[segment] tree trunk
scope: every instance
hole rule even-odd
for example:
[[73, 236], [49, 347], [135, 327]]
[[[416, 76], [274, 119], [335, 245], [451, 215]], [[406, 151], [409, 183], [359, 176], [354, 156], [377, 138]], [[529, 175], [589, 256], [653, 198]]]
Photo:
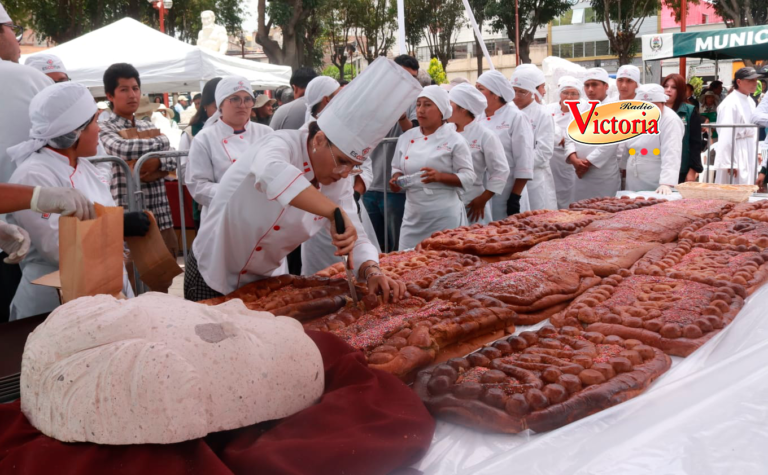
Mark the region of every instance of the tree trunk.
[[521, 64], [528, 64], [532, 62], [530, 56], [530, 43], [526, 40], [524, 38], [520, 38], [519, 45], [520, 45], [520, 49], [519, 53]]
[[483, 72], [483, 60], [484, 54], [481, 47], [479, 40], [475, 37], [475, 50], [477, 62], [477, 72], [478, 78]]

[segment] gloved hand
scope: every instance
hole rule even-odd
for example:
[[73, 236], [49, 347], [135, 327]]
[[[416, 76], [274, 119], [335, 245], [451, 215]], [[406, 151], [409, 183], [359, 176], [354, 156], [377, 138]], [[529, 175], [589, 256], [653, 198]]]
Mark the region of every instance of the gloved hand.
[[360, 215], [360, 205], [359, 200], [360, 202], [361, 195], [358, 191], [354, 191], [354, 194], [353, 194], [355, 202], [357, 209], [357, 214]]
[[666, 185], [661, 185], [656, 189], [655, 193], [663, 195], [669, 195], [673, 192], [672, 191], [670, 187]]
[[0, 220], [0, 248], [9, 255], [3, 261], [8, 264], [17, 264], [23, 260], [29, 250], [31, 243], [30, 236], [24, 229]]
[[87, 220], [96, 218], [94, 204], [78, 191], [74, 189], [68, 188], [49, 187], [45, 188], [38, 186], [34, 191], [30, 206], [31, 210], [38, 213], [56, 213], [66, 217], [72, 215], [81, 220]]
[[145, 212], [128, 212], [124, 214], [124, 237], [141, 237], [146, 235], [149, 230], [150, 224], [149, 218]]
[[512, 215], [520, 213], [520, 202], [521, 196], [514, 193], [511, 193], [507, 202], [506, 209], [508, 215]]

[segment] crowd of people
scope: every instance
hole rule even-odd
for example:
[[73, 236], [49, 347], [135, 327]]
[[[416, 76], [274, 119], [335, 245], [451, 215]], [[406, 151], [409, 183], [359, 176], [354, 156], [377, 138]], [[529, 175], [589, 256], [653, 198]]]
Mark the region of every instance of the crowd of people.
[[[609, 72], [593, 67], [580, 76], [559, 77], [555, 98], [546, 98], [545, 75], [534, 65], [517, 66], [510, 79], [497, 70], [481, 74], [474, 85], [461, 78], [437, 87], [412, 56], [400, 55], [391, 60], [380, 58], [349, 85], [302, 67], [291, 75], [290, 89], [275, 91], [274, 98], [254, 92], [246, 77], [230, 76], [210, 80], [191, 102], [181, 96], [167, 117], [190, 116], [176, 147], [189, 153], [179, 165], [195, 206], [196, 236], [185, 270], [185, 298], [197, 301], [228, 293], [252, 281], [285, 273], [311, 275], [348, 255], [358, 278], [386, 298], [403, 296], [404, 286], [378, 270], [378, 253], [412, 248], [434, 232], [474, 223], [486, 224], [526, 210], [567, 208], [572, 201], [616, 194], [620, 189], [668, 194], [677, 183], [696, 180], [703, 170], [702, 124], [715, 123], [768, 126], [768, 102], [752, 100], [759, 80], [767, 76], [748, 67], [735, 71], [732, 91], [726, 95], [716, 80], [697, 99], [683, 77], [673, 73], [657, 84], [641, 84], [639, 68], [625, 64], [616, 75], [617, 95], [610, 96]], [[106, 101], [97, 104], [86, 87], [70, 81], [65, 65], [53, 55], [36, 55], [20, 66], [17, 29], [0, 4], [0, 100], [5, 112], [0, 118], [0, 213], [10, 213], [0, 222], [1, 274], [0, 319], [18, 319], [47, 312], [59, 305], [56, 291], [30, 282], [58, 268], [58, 216], [94, 217], [93, 203], [127, 208], [127, 176], [118, 165], [91, 163], [87, 158], [107, 154], [124, 160], [132, 169], [143, 154], [173, 150], [169, 139], [143, 112], [158, 110], [142, 92], [140, 72], [128, 63], [113, 64], [103, 74]], [[568, 102], [576, 101], [580, 110], [625, 99], [652, 102], [661, 110], [658, 135], [641, 135], [629, 141], [604, 147], [572, 141], [566, 130], [573, 117]], [[740, 127], [710, 131], [717, 144], [713, 165], [718, 183], [755, 183], [765, 179], [765, 156], [758, 177], [756, 141], [760, 128]], [[144, 207], [153, 214], [170, 254], [177, 257], [179, 250], [164, 181], [178, 168], [176, 158], [158, 157], [145, 162], [140, 173]], [[150, 227], [144, 212], [125, 212], [124, 236], [143, 236]], [[131, 297], [130, 256], [126, 254], [124, 294]], [[344, 231], [335, 228], [340, 211]]]

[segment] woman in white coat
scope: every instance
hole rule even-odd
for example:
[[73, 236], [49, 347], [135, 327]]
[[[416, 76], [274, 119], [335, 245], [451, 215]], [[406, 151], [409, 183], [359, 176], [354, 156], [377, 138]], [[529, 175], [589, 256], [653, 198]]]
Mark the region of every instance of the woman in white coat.
[[683, 138], [685, 133], [685, 127], [682, 121], [675, 111], [665, 105], [668, 98], [662, 86], [657, 84], [647, 84], [640, 86], [637, 90], [636, 100], [654, 103], [661, 111], [661, 115], [658, 125], [659, 134], [642, 134], [628, 142], [624, 148], [622, 162], [626, 164], [626, 189], [632, 191], [653, 191], [663, 195], [671, 194], [672, 188], [678, 184], [678, 179], [681, 163]]
[[238, 76], [226, 76], [216, 86], [216, 102], [218, 110], [207, 122], [204, 128], [195, 137], [190, 149], [186, 169], [185, 182], [194, 200], [202, 206], [201, 221], [204, 220], [212, 199], [225, 172], [240, 158], [250, 153], [260, 139], [273, 131], [270, 127], [255, 123], [250, 121], [250, 112], [254, 102], [254, 95], [248, 79]]
[[517, 68], [510, 79], [515, 93], [514, 103], [530, 122], [534, 139], [534, 167], [533, 178], [527, 185], [530, 206], [531, 210], [547, 209], [552, 210], [557, 209], [557, 204], [554, 181], [550, 167], [550, 163], [554, 148], [554, 123], [552, 118], [535, 99], [539, 94], [538, 89], [545, 81], [544, 75], [536, 66], [524, 68]]
[[[99, 142], [99, 127], [96, 121], [97, 107], [89, 91], [80, 84], [69, 82], [52, 85], [37, 94], [30, 104], [31, 139], [7, 150], [18, 167], [10, 178], [9, 183], [39, 187], [60, 187], [76, 189], [88, 199], [105, 206], [115, 206], [110, 190], [111, 177], [108, 169], [95, 166], [85, 158], [96, 155]], [[8, 219], [9, 223], [17, 225], [26, 230], [31, 238], [31, 247], [21, 265], [23, 276], [11, 306], [11, 321], [52, 311], [60, 304], [56, 289], [31, 284], [38, 278], [59, 269], [59, 215], [46, 213], [38, 205], [29, 210], [14, 212]], [[126, 236], [144, 235], [150, 225], [145, 213], [125, 213], [124, 232]], [[123, 294], [129, 297], [134, 296], [125, 270]]]
[[515, 94], [511, 84], [501, 72], [493, 70], [484, 73], [478, 78], [476, 87], [486, 97], [488, 105], [484, 114], [479, 117], [479, 122], [498, 136], [504, 149], [510, 170], [509, 177], [502, 193], [494, 196], [491, 203], [494, 221], [504, 219], [508, 216], [529, 210], [528, 194], [526, 184], [533, 176], [534, 139], [530, 123], [513, 102]]
[[[307, 129], [278, 131], [265, 137], [257, 149], [234, 163], [223, 179], [210, 205], [209, 212], [194, 242], [185, 273], [185, 298], [197, 301], [230, 293], [248, 283], [286, 272], [285, 258], [288, 254], [323, 228], [330, 230], [337, 255], [348, 255], [358, 279], [368, 284], [369, 291], [382, 293], [387, 301], [391, 292], [396, 298], [404, 295], [405, 285], [384, 275], [378, 268], [378, 254], [366, 235], [356, 215], [354, 199], [341, 182], [353, 169], [367, 159], [367, 155], [384, 136], [408, 105], [414, 101], [420, 89], [418, 82], [392, 61], [381, 57], [340, 92], [316, 122], [312, 122]], [[335, 209], [341, 209], [346, 229], [343, 234], [336, 233], [334, 219]]]
[[489, 224], [492, 220], [490, 200], [496, 195], [500, 194], [506, 185], [509, 174], [509, 166], [507, 162], [503, 147], [498, 137], [491, 131], [479, 123], [476, 118], [484, 112], [487, 106], [487, 101], [482, 93], [474, 87], [468, 84], [460, 84], [450, 89], [449, 96], [453, 112], [449, 122], [455, 124], [457, 132], [464, 137], [470, 149], [474, 171], [476, 176], [474, 182], [468, 191], [462, 194], [462, 200], [466, 208], [469, 224]]
[[[553, 136], [554, 146], [550, 167], [555, 185], [557, 203], [558, 209], [567, 209], [573, 200], [573, 189], [576, 178], [574, 168], [566, 162], [565, 142], [568, 135], [567, 129], [573, 119], [573, 115], [566, 101], [580, 101], [583, 97], [582, 82], [571, 76], [562, 76], [558, 82], [559, 101], [545, 106], [545, 111], [553, 117], [555, 127]], [[587, 104], [580, 102], [579, 111]]]
[[[475, 179], [470, 151], [465, 139], [457, 133], [455, 125], [446, 122], [453, 113], [447, 91], [437, 86], [426, 86], [417, 98], [417, 115], [419, 126], [408, 131], [399, 137], [392, 163], [392, 176], [389, 186], [396, 192], [405, 187], [406, 199], [404, 216], [400, 234], [399, 249], [404, 250], [413, 248], [436, 231], [455, 228], [467, 224], [467, 218], [459, 193], [469, 191]], [[400, 176], [412, 176], [411, 183], [401, 188], [397, 181]]]

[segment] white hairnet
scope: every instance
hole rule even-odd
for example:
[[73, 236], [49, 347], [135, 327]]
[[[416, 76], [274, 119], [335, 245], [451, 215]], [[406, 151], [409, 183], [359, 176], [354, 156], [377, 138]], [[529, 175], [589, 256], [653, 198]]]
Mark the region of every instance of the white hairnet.
[[636, 91], [636, 100], [639, 100], [649, 102], [665, 102], [669, 99], [664, 90], [663, 86], [653, 83], [639, 86]]
[[542, 98], [537, 89], [537, 87], [546, 82], [544, 74], [535, 65], [529, 64], [525, 64], [517, 67], [512, 76], [510, 81], [513, 87], [517, 87], [526, 90], [530, 92], [541, 100]]
[[56, 55], [45, 53], [39, 53], [28, 57], [25, 61], [25, 65], [32, 67], [46, 74], [51, 73], [59, 72], [69, 75], [62, 61]]
[[580, 97], [583, 97], [584, 93], [583, 88], [583, 82], [576, 78], [572, 76], [562, 76], [558, 82], [558, 93], [562, 93], [566, 89], [570, 88], [575, 89], [579, 92]]
[[317, 76], [309, 82], [305, 91], [305, 94], [307, 106], [307, 119], [311, 118], [311, 112], [313, 107], [322, 101], [323, 98], [332, 95], [341, 85], [333, 78], [326, 76]]
[[515, 96], [514, 90], [509, 82], [503, 74], [496, 70], [492, 71], [488, 71], [484, 73], [478, 78], [477, 83], [481, 84], [488, 89], [494, 94], [503, 98], [506, 103], [511, 103]]
[[62, 137], [73, 132], [77, 132], [69, 145], [62, 148], [67, 148], [73, 144], [79, 136], [79, 128], [86, 124], [95, 116], [97, 109], [96, 103], [86, 87], [78, 83], [67, 82], [51, 85], [39, 92], [32, 100], [29, 107], [29, 115], [31, 126], [29, 135], [30, 139], [6, 150], [9, 156], [14, 162], [19, 163], [44, 146], [49, 145], [55, 148], [61, 148], [61, 141], [55, 140], [61, 137], [63, 141], [69, 141], [72, 137], [66, 138]]
[[617, 79], [622, 78], [627, 78], [632, 80], [639, 85], [641, 84], [640, 79], [640, 70], [636, 66], [630, 65], [624, 65], [619, 68], [616, 77]]
[[452, 108], [451, 106], [448, 92], [438, 86], [431, 85], [423, 88], [418, 97], [424, 97], [430, 99], [438, 108], [442, 114], [443, 120], [446, 120], [452, 116]]
[[484, 95], [476, 88], [467, 83], [463, 83], [455, 86], [449, 93], [449, 99], [457, 105], [469, 111], [476, 117], [482, 114], [487, 107], [487, 101]]
[[217, 85], [214, 96], [217, 109], [215, 113], [206, 121], [205, 126], [209, 126], [218, 121], [221, 116], [220, 107], [224, 100], [230, 96], [240, 91], [245, 91], [253, 98], [253, 90], [247, 78], [240, 76], [234, 75], [223, 77]]
[[585, 73], [583, 78], [585, 82], [589, 80], [598, 80], [610, 85], [610, 79], [608, 74], [606, 70], [602, 68], [590, 68], [592, 69], [587, 69]]

